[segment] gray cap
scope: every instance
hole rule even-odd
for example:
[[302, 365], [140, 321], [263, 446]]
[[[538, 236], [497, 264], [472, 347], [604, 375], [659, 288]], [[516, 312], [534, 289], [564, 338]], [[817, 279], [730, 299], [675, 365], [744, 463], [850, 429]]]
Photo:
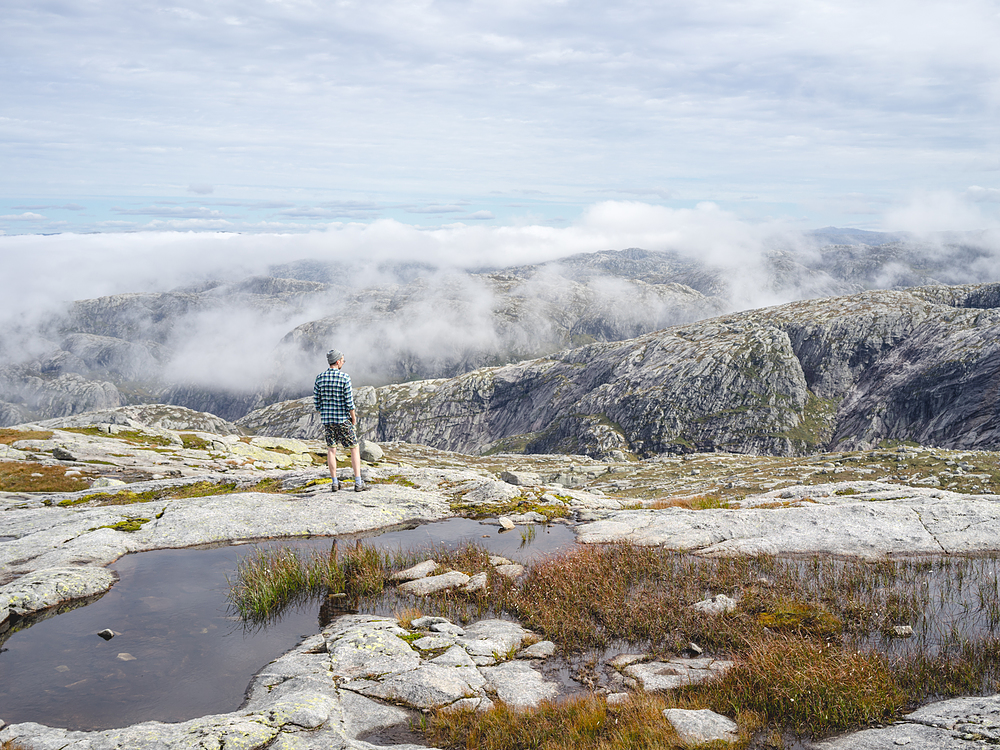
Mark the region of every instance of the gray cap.
[[336, 349], [332, 349], [326, 353], [328, 364], [332, 365], [344, 357], [343, 353]]

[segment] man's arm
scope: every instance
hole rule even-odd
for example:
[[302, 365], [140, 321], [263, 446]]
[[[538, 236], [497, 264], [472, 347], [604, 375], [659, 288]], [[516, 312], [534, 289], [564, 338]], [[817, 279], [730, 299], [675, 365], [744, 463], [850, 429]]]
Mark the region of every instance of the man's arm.
[[320, 392], [319, 382], [319, 378], [318, 376], [314, 383], [314, 406], [316, 411], [321, 411], [322, 404], [322, 400]]

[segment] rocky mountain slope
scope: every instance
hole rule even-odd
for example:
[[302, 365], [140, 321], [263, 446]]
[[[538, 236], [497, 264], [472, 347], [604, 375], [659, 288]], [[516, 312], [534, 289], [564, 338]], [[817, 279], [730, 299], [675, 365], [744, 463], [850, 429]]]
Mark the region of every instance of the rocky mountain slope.
[[360, 258], [353, 267], [306, 260], [274, 266], [266, 275], [204, 282], [166, 292], [129, 293], [75, 302], [37, 322], [6, 326], [0, 333], [0, 425], [128, 404], [156, 402], [181, 405], [235, 419], [261, 406], [307, 394], [323, 352], [334, 345], [352, 352], [351, 367], [356, 383], [377, 385], [425, 378], [452, 377], [482, 367], [519, 361], [594, 342], [620, 341], [668, 326], [700, 320], [762, 300], [786, 300], [848, 294], [866, 289], [996, 278], [988, 244], [971, 238], [929, 245], [896, 236], [830, 229], [739, 262], [697, 258], [677, 252], [633, 249], [581, 254], [542, 264], [465, 272], [412, 263], [370, 267]]
[[[361, 433], [376, 440], [402, 440], [471, 453], [499, 450], [538, 453], [567, 452], [607, 458], [711, 450], [788, 455], [835, 449], [871, 448], [884, 440], [913, 441], [945, 447], [995, 449], [1000, 443], [1000, 412], [996, 406], [1000, 360], [1000, 285], [934, 286], [798, 302], [668, 328], [622, 342], [596, 343], [539, 359], [475, 371], [456, 377], [358, 390]], [[319, 434], [310, 398], [270, 406], [246, 416], [239, 424], [260, 434], [294, 436]]]

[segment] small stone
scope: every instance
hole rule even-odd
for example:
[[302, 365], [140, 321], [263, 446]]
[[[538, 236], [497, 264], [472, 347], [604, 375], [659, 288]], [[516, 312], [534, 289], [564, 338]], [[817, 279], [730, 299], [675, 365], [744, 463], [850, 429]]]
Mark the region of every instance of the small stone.
[[117, 659], [124, 661], [129, 661], [136, 660], [136, 657], [126, 652], [117, 654]]
[[701, 655], [704, 651], [698, 645], [692, 642], [689, 642], [687, 650], [697, 655]]
[[720, 594], [692, 605], [692, 608], [698, 611], [713, 615], [718, 615], [731, 612], [735, 610], [737, 606], [737, 602], [733, 599], [725, 595]]
[[913, 636], [913, 630], [911, 626], [905, 625], [898, 625], [893, 627], [893, 632], [896, 637], [904, 638]]
[[376, 463], [382, 460], [384, 454], [380, 446], [375, 443], [365, 440], [360, 440], [360, 456], [362, 460], [368, 463]]
[[53, 458], [63, 461], [75, 461], [76, 457], [62, 446], [56, 446], [52, 451]]
[[514, 562], [502, 556], [494, 555], [488, 558], [491, 565], [495, 566], [504, 565], [508, 565]]
[[514, 580], [524, 574], [526, 570], [524, 566], [516, 563], [505, 565], [500, 565], [495, 567], [496, 572], [501, 575]]
[[450, 622], [432, 624], [428, 629], [432, 632], [457, 636], [461, 636], [465, 635], [465, 630], [459, 626]]
[[507, 531], [511, 530], [515, 528], [515, 524], [511, 519], [506, 516], [501, 516], [497, 519], [501, 528]]
[[96, 634], [106, 641], [112, 639], [115, 635], [114, 631], [110, 629], [103, 629]]
[[70, 668], [68, 666], [64, 665], [60, 665], [55, 668], [57, 672], [68, 672]]
[[664, 709], [663, 716], [674, 728], [682, 742], [689, 745], [704, 744], [717, 741], [734, 742], [738, 740], [738, 727], [736, 723], [726, 717], [707, 709], [697, 710], [673, 709]]
[[457, 571], [453, 571], [448, 573], [415, 580], [404, 583], [399, 586], [399, 590], [419, 596], [423, 596], [464, 585], [471, 581], [470, 576]]
[[435, 616], [425, 616], [412, 620], [411, 626], [419, 629], [424, 628], [428, 628], [432, 625], [446, 623], [451, 623], [447, 618]]
[[530, 472], [512, 471], [504, 471], [500, 473], [500, 479], [506, 483], [516, 486], [538, 485], [542, 483], [539, 475]]
[[518, 653], [516, 658], [523, 659], [542, 659], [550, 657], [554, 655], [556, 651], [556, 644], [551, 641], [541, 641], [524, 649]]
[[82, 472], [78, 470], [69, 470], [65, 472], [64, 476], [71, 477], [82, 476]]
[[606, 698], [607, 705], [618, 705], [628, 701], [631, 698], [630, 693], [624, 692], [616, 692], [614, 693], [609, 693]]
[[401, 581], [411, 581], [426, 577], [435, 571], [439, 567], [437, 562], [429, 559], [407, 569], [394, 573], [391, 577], [392, 580]]
[[117, 479], [102, 477], [95, 480], [90, 486], [92, 488], [101, 488], [112, 487], [125, 486], [127, 482]]
[[469, 593], [485, 589], [487, 584], [487, 574], [483, 571], [472, 576], [468, 583], [461, 587], [462, 591]]

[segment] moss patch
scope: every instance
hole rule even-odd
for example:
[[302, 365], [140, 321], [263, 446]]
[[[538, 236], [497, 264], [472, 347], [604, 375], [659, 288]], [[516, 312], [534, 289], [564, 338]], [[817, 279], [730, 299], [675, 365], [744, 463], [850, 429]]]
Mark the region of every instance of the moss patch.
[[148, 434], [137, 430], [124, 430], [113, 434], [105, 433], [95, 427], [87, 427], [83, 428], [66, 428], [62, 431], [86, 435], [120, 440], [138, 446], [170, 446], [175, 444], [169, 438], [159, 435]]
[[96, 528], [108, 528], [124, 532], [134, 532], [139, 530], [144, 524], [149, 522], [152, 519], [135, 517], [131, 517], [117, 523], [98, 527]]

